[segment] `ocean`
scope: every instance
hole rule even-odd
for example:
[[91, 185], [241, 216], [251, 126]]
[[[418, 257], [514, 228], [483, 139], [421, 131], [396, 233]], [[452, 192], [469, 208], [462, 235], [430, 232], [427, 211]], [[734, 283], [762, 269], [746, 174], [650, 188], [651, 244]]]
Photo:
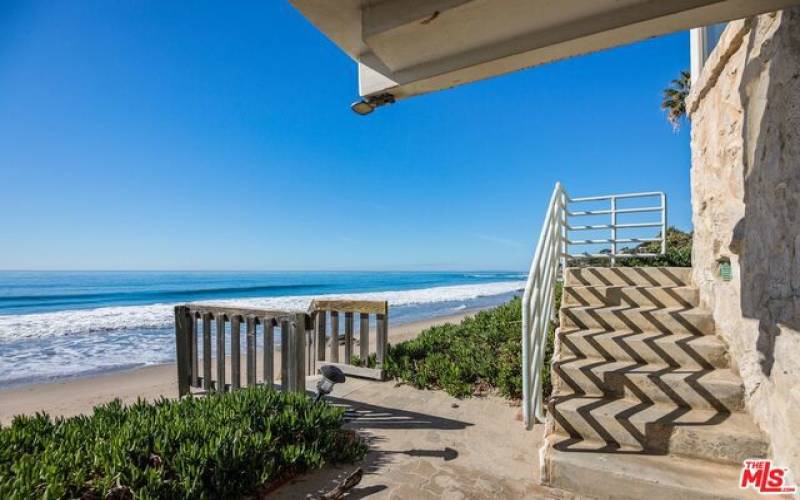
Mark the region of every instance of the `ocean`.
[[498, 305], [521, 293], [525, 275], [517, 272], [0, 272], [0, 388], [171, 362], [175, 360], [173, 314], [174, 305], [189, 302], [221, 304], [273, 309], [305, 309], [313, 297], [328, 297], [388, 300], [390, 304], [390, 324], [400, 324], [428, 318], [453, 314], [461, 310]]

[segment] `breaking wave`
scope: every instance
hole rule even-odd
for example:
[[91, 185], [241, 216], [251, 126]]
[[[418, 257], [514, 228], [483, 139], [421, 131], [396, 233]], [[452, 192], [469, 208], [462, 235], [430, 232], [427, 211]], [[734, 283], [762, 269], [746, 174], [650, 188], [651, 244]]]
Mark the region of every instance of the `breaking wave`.
[[[66, 336], [100, 332], [171, 328], [173, 321], [173, 302], [148, 305], [103, 307], [93, 309], [67, 310], [54, 312], [0, 316], [0, 341]], [[524, 281], [505, 281], [492, 283], [448, 286], [409, 290], [343, 294], [285, 296], [281, 297], [245, 298], [199, 301], [205, 304], [232, 305], [243, 307], [288, 310], [305, 310], [312, 299], [322, 297], [361, 300], [387, 300], [393, 307], [456, 301], [467, 301], [481, 297], [513, 293], [523, 288]]]

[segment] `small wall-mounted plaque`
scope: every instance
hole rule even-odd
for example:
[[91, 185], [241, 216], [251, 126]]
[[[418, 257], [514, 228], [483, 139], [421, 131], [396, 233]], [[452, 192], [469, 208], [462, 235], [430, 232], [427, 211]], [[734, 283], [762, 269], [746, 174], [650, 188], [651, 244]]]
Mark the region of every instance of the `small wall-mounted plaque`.
[[723, 281], [731, 281], [732, 277], [732, 269], [730, 261], [728, 258], [722, 258], [718, 260], [719, 271], [719, 275]]

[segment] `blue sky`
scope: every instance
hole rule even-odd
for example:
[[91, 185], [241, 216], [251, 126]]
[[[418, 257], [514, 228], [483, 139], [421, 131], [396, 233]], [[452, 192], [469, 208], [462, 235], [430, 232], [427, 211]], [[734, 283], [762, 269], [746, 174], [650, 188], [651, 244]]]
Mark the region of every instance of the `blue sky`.
[[397, 270], [524, 269], [528, 266], [552, 186], [561, 179], [573, 196], [662, 189], [670, 196], [670, 224], [690, 229], [688, 129], [674, 134], [659, 107], [661, 89], [688, 64], [688, 34], [680, 33], [400, 102], [362, 118], [349, 111], [349, 103], [357, 98], [356, 65], [282, 0], [224, 5], [218, 2], [2, 2], [0, 15], [0, 269]]

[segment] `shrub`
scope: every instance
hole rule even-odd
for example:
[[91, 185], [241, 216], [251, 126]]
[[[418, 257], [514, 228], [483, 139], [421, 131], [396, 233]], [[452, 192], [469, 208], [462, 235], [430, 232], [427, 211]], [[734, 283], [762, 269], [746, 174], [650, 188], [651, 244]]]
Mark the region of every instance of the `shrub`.
[[245, 495], [270, 482], [331, 462], [352, 461], [363, 456], [367, 447], [352, 433], [342, 429], [343, 411], [323, 403], [315, 405], [303, 394], [287, 394], [264, 388], [249, 388], [229, 393], [154, 402], [139, 401], [127, 407], [117, 400], [95, 408], [93, 415], [52, 419], [46, 414], [15, 417], [9, 427], [0, 428], [0, 498], [233, 498]]
[[[521, 299], [517, 297], [506, 304], [465, 319], [458, 325], [448, 324], [432, 327], [423, 331], [417, 338], [389, 347], [384, 367], [388, 376], [401, 380], [418, 388], [433, 389], [442, 389], [452, 396], [459, 397], [469, 396], [487, 386], [495, 388], [504, 396], [516, 399], [522, 396], [521, 359]], [[550, 395], [550, 364], [555, 324], [551, 324], [548, 334], [549, 341], [543, 371], [545, 396]], [[556, 296], [557, 308], [560, 304], [561, 289], [559, 285]]]
[[[616, 260], [616, 265], [620, 267], [691, 267], [692, 234], [680, 230], [674, 227], [669, 227], [666, 232], [667, 248], [664, 256], [648, 258], [621, 258]], [[568, 263], [569, 267], [607, 267], [611, 264], [609, 258], [582, 258], [580, 259], [570, 259]], [[631, 248], [622, 248], [621, 253], [660, 253], [660, 246], [659, 242], [646, 242]]]

